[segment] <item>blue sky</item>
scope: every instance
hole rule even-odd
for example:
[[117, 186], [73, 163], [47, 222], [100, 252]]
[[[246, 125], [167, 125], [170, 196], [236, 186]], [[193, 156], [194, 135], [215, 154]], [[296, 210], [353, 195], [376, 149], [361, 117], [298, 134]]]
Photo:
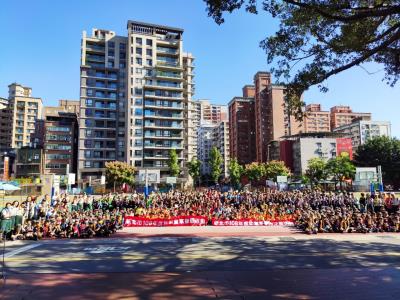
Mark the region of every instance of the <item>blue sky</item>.
[[[126, 35], [126, 24], [128, 19], [180, 27], [184, 29], [184, 49], [196, 56], [196, 98], [207, 98], [215, 103], [226, 104], [235, 96], [240, 96], [243, 85], [252, 83], [253, 75], [259, 70], [268, 70], [271, 66], [266, 65], [266, 55], [258, 45], [261, 40], [275, 31], [278, 23], [266, 13], [262, 12], [258, 15], [252, 15], [241, 11], [225, 16], [226, 22], [218, 27], [207, 15], [204, 2], [200, 0], [116, 0], [110, 1], [96, 0], [42, 1], [2, 0], [0, 15], [0, 34], [3, 41], [0, 46], [0, 96], [7, 97], [7, 86], [13, 81], [32, 87], [34, 96], [41, 97], [46, 105], [55, 105], [58, 99], [79, 99], [80, 38], [84, 29], [90, 34], [92, 28], [110, 29], [121, 35]], [[381, 82], [383, 71], [370, 75], [360, 67], [345, 72], [329, 79], [326, 84], [329, 88], [329, 92], [324, 94], [313, 88], [306, 92], [304, 98], [307, 103], [321, 103], [324, 109], [329, 109], [332, 105], [349, 104], [355, 111], [372, 112], [374, 120], [387, 120], [392, 122], [392, 134], [400, 137], [400, 122], [399, 118], [400, 82], [394, 89]], [[383, 68], [377, 65], [367, 65], [367, 71], [374, 72]]]

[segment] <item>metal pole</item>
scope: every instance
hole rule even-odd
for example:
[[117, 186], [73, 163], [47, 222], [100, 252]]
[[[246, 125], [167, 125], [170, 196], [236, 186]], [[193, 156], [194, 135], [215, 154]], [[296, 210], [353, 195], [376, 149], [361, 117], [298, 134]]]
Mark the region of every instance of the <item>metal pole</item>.
[[69, 191], [71, 187], [70, 186], [69, 181], [70, 165], [68, 164], [66, 165], [66, 169], [67, 185], [67, 191]]
[[148, 171], [149, 170], [145, 169], [145, 198], [147, 198], [148, 194]]

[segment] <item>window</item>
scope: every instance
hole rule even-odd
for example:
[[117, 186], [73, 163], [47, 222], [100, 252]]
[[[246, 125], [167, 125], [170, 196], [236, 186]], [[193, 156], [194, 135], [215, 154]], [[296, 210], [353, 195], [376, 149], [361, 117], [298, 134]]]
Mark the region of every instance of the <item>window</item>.
[[146, 45], [148, 46], [152, 46], [152, 44], [153, 44], [151, 39], [146, 39]]
[[141, 55], [142, 53], [142, 48], [138, 47], [136, 49], [136, 54], [137, 54]]
[[136, 140], [135, 141], [134, 145], [137, 146], [142, 146], [143, 145], [142, 140], [138, 140], [140, 139]]
[[91, 162], [89, 161], [85, 161], [84, 164], [85, 169], [86, 168], [90, 168], [91, 166]]
[[120, 50], [126, 50], [126, 44], [122, 43], [120, 45]]
[[136, 58], [136, 64], [142, 65], [142, 58]]
[[89, 106], [93, 106], [93, 100], [91, 99], [86, 99], [86, 105]]
[[142, 156], [142, 150], [135, 150], [134, 154], [136, 155], [134, 156]]
[[108, 61], [108, 67], [110, 68], [114, 68], [114, 61]]
[[142, 38], [137, 37], [136, 39], [136, 43], [139, 45], [142, 45]]
[[142, 129], [135, 129], [135, 136], [142, 136]]
[[137, 160], [136, 162], [135, 160], [135, 167], [141, 167], [141, 161]]
[[135, 81], [136, 84], [141, 84], [142, 83], [142, 79], [140, 78], [136, 78]]
[[152, 56], [152, 50], [150, 49], [146, 49], [146, 55], [151, 56]]
[[87, 137], [91, 137], [93, 135], [93, 131], [88, 129], [86, 129], [85, 132], [85, 136]]
[[108, 56], [114, 57], [115, 55], [115, 54], [114, 50], [108, 50]]
[[92, 116], [93, 114], [93, 110], [91, 109], [85, 109], [85, 115], [88, 116]]
[[87, 89], [86, 93], [88, 97], [89, 96], [92, 96], [94, 91], [91, 89]]
[[146, 59], [146, 62], [148, 66], [152, 66], [152, 59]]
[[84, 153], [85, 158], [90, 158], [91, 156], [91, 151], [89, 150], [85, 150]]
[[135, 95], [142, 95], [142, 89], [140, 88], [135, 88]]
[[143, 110], [139, 108], [136, 108], [135, 111], [135, 116], [142, 116], [143, 114]]
[[108, 42], [108, 47], [110, 48], [114, 48], [115, 47], [115, 43], [111, 41]]
[[136, 68], [136, 74], [142, 74], [142, 70], [144, 69], [140, 68]]
[[143, 124], [143, 120], [141, 119], [135, 119], [135, 125], [137, 126], [141, 126]]
[[135, 101], [135, 105], [142, 105], [143, 101], [141, 98], [136, 98]]

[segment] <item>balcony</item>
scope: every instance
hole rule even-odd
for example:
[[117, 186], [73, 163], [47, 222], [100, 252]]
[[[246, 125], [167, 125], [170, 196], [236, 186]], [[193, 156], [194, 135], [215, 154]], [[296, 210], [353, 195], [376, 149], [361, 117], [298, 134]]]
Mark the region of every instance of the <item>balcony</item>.
[[176, 70], [182, 70], [182, 67], [178, 64], [180, 63], [174, 63], [162, 61], [157, 60], [155, 67], [159, 69]]
[[182, 91], [183, 89], [182, 85], [180, 84], [169, 84], [157, 82], [151, 82], [147, 80], [145, 81], [144, 87], [152, 89], [160, 89], [171, 90], [175, 90]]
[[151, 128], [168, 129], [183, 129], [183, 126], [174, 124], [176, 125], [169, 124], [171, 125], [166, 124], [162, 124], [156, 123], [145, 122], [144, 127], [147, 128]]
[[151, 91], [146, 90], [144, 91], [144, 95], [145, 97], [162, 98], [160, 99], [168, 98], [166, 99], [172, 98], [179, 99], [183, 99], [183, 97], [182, 93], [166, 91], [162, 91], [162, 94], [160, 90], [155, 91]]
[[96, 45], [90, 44], [86, 44], [86, 50], [87, 52], [104, 53], [105, 51], [105, 47], [103, 46]]
[[160, 104], [154, 101], [150, 101], [146, 100], [145, 103], [145, 108], [159, 108], [171, 110], [181, 110], [183, 109], [183, 105], [179, 103], [166, 101], [169, 104]]
[[162, 135], [157, 135], [154, 133], [145, 133], [144, 137], [150, 139], [163, 139], [168, 140], [179, 139], [177, 140], [183, 139], [183, 135], [181, 134]]
[[105, 63], [103, 62], [105, 62], [105, 58], [104, 56], [94, 55], [86, 55], [86, 61], [99, 62]]
[[157, 49], [157, 53], [171, 55], [171, 56], [175, 56], [179, 55], [179, 53], [178, 49], [174, 48], [164, 47], [159, 47], [158, 45]]
[[145, 112], [144, 115], [147, 118], [164, 119], [176, 119], [183, 120], [183, 114], [176, 114], [172, 113], [168, 114], [158, 114], [151, 112]]
[[178, 143], [170, 144], [165, 144], [146, 142], [144, 144], [144, 148], [151, 149], [183, 149], [183, 148], [182, 144], [176, 144]]

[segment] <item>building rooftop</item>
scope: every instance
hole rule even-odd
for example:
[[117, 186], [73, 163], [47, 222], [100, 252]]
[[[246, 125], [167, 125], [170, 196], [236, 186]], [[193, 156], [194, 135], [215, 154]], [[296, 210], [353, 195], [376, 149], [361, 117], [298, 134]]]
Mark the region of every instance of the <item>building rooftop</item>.
[[253, 97], [246, 97], [236, 96], [238, 97], [234, 97], [230, 102], [229, 100], [228, 106], [230, 106], [234, 103], [233, 102], [237, 101], [244, 102], [253, 102], [255, 101]]
[[347, 135], [342, 133], [332, 132], [312, 132], [308, 133], [300, 133], [295, 135], [287, 136], [283, 136], [279, 139], [282, 140], [287, 140], [303, 138], [340, 138], [347, 137]]
[[127, 24], [127, 26], [128, 30], [131, 26], [132, 25], [136, 25], [140, 26], [149, 27], [156, 29], [160, 29], [172, 32], [179, 33], [183, 33], [184, 31], [183, 29], [179, 28], [161, 25], [149, 23], [141, 22], [139, 21], [129, 20]]

